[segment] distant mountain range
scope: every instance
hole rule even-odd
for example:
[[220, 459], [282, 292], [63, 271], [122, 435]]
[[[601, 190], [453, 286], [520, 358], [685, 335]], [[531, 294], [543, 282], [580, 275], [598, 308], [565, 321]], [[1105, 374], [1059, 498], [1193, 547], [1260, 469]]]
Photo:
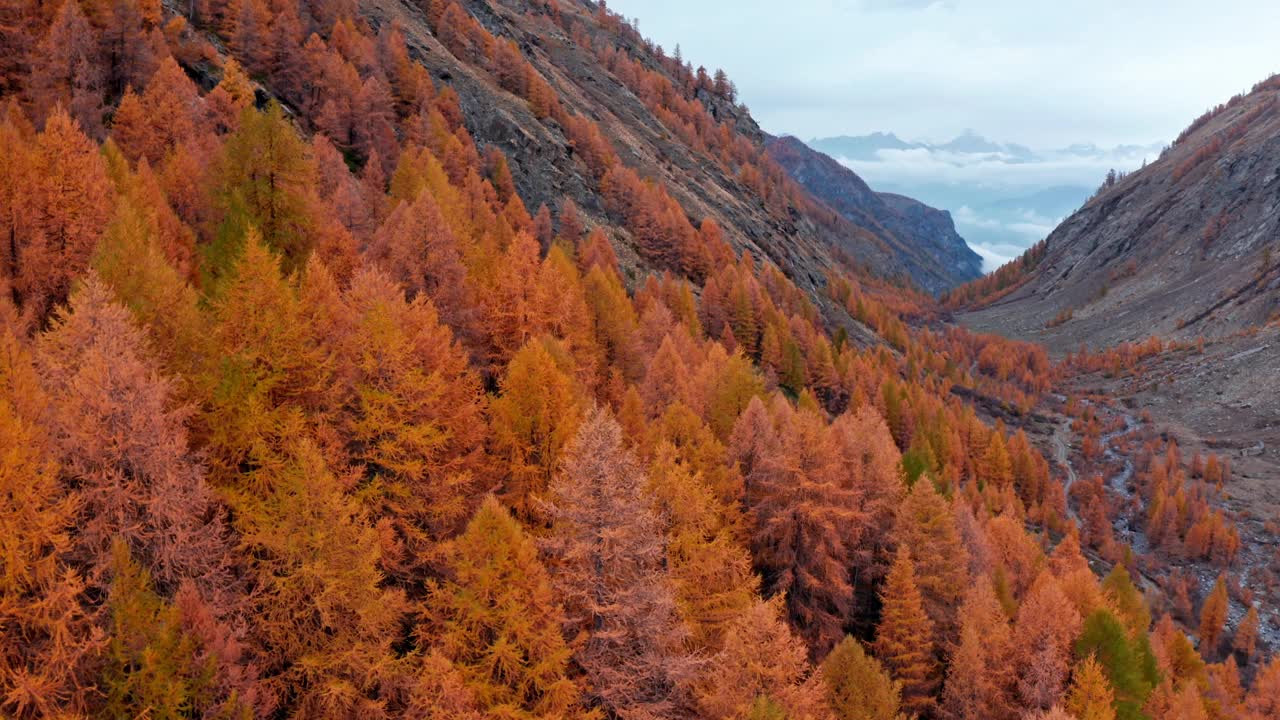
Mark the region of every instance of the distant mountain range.
[[1126, 145], [1104, 148], [1088, 143], [1053, 149], [1035, 149], [1019, 144], [994, 141], [970, 130], [947, 142], [906, 141], [891, 132], [813, 139], [806, 144], [840, 161], [881, 191], [907, 195], [935, 207], [950, 211], [959, 232], [982, 257], [988, 270], [1020, 254], [1022, 250], [1047, 235], [1064, 218], [1083, 205], [1100, 184], [1109, 170], [1130, 171], [1157, 157], [1162, 145]]

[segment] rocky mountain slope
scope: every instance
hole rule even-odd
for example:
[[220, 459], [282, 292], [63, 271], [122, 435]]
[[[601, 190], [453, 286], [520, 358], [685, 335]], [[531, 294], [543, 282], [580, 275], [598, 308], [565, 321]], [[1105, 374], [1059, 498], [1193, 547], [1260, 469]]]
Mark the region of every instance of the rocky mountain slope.
[[1104, 185], [1100, 192], [1049, 235], [1045, 256], [1019, 287], [988, 307], [965, 316], [970, 325], [1043, 342], [1062, 351], [1079, 345], [1106, 346], [1156, 335], [1178, 338], [1218, 337], [1264, 323], [1280, 310], [1280, 267], [1275, 260], [1280, 247], [1280, 103], [1280, 82], [1273, 78], [1197, 119], [1154, 164]]
[[[525, 59], [547, 81], [567, 111], [594, 121], [623, 164], [666, 189], [696, 223], [707, 217], [717, 222], [731, 246], [771, 259], [811, 291], [821, 285], [826, 269], [857, 257], [857, 264], [884, 278], [908, 275], [923, 287], [941, 287], [935, 273], [921, 270], [916, 247], [889, 243], [823, 207], [793, 183], [768, 198], [759, 190], [766, 185], [776, 188], [785, 183], [785, 174], [770, 164], [763, 150], [764, 135], [744, 107], [700, 84], [693, 68], [673, 71], [674, 61], [629, 28], [600, 23], [595, 3], [579, 0], [557, 4], [526, 0], [462, 3], [492, 36], [514, 39]], [[571, 198], [590, 218], [606, 223], [608, 213], [595, 181], [585, 173], [571, 133], [555, 118], [539, 119], [524, 99], [493, 83], [485, 69], [458, 57], [431, 30], [426, 16], [431, 5], [395, 0], [363, 0], [359, 10], [375, 28], [395, 22], [402, 30], [412, 58], [427, 68], [433, 78], [457, 91], [467, 127], [478, 145], [498, 147], [509, 158], [515, 186], [532, 211], [545, 201], [554, 211], [563, 198]], [[644, 263], [622, 246], [622, 262], [631, 268]], [[732, 153], [710, 146], [722, 137], [732, 145]]]
[[895, 254], [905, 262], [913, 279], [923, 288], [935, 293], [981, 276], [981, 259], [957, 233], [949, 213], [935, 209], [906, 196], [874, 192], [858, 175], [830, 157], [812, 149], [793, 136], [768, 139], [766, 146], [771, 157], [807, 190], [850, 222], [876, 236], [895, 250]]

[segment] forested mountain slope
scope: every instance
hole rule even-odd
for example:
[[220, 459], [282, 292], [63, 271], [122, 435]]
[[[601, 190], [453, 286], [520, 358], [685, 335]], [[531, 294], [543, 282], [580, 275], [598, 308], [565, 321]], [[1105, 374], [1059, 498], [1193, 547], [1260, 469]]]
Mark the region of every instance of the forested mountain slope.
[[982, 276], [982, 260], [958, 234], [949, 214], [902, 195], [875, 192], [855, 173], [828, 156], [812, 149], [794, 137], [770, 138], [766, 143], [770, 156], [812, 194], [851, 222], [878, 237], [891, 246], [907, 265], [911, 276], [919, 286], [933, 293], [939, 293]]
[[[0, 7], [0, 640], [0, 716], [19, 718], [721, 718], [1162, 717], [1274, 717], [1280, 662], [1264, 660], [1271, 615], [1227, 623], [1227, 587], [1200, 598], [1199, 649], [1187, 638], [1188, 610], [1153, 625], [1139, 561], [1111, 533], [1104, 491], [1045, 459], [1041, 405], [1061, 373], [1041, 348], [951, 327], [931, 299], [880, 277], [899, 273], [890, 248], [855, 234], [772, 165], [727, 81], [663, 58], [603, 4], [367, 1], [64, 2]], [[1233, 526], [1205, 498], [1208, 469], [1186, 476], [1179, 455], [1152, 452], [1141, 472], [1165, 473], [1159, 492], [1190, 501], [1161, 521], [1162, 539], [1196, 561], [1233, 562]], [[1102, 431], [1092, 406], [1070, 405], [1091, 440]]]

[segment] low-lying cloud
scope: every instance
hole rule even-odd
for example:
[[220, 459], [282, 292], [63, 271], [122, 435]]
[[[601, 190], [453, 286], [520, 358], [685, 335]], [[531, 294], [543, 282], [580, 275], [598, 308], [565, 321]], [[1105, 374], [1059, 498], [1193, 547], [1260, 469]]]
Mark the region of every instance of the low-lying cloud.
[[1107, 151], [1097, 150], [1093, 152], [1060, 150], [1038, 153], [1032, 158], [1018, 157], [1005, 152], [977, 153], [963, 153], [931, 148], [885, 149], [877, 151], [875, 160], [836, 159], [864, 177], [884, 183], [901, 184], [940, 183], [977, 185], [983, 187], [1021, 189], [1067, 185], [1097, 186], [1110, 169], [1130, 170], [1158, 157], [1159, 147], [1130, 147]]
[[1089, 144], [1045, 150], [993, 142], [971, 132], [945, 143], [906, 142], [888, 134], [815, 140], [811, 143], [862, 176], [874, 189], [904, 194], [950, 212], [960, 234], [983, 259], [987, 272], [1020, 255], [1026, 248], [1049, 235], [1064, 218], [1078, 208], [1101, 183], [1110, 170], [1131, 171], [1159, 157], [1160, 146], [1126, 146], [1104, 149]]

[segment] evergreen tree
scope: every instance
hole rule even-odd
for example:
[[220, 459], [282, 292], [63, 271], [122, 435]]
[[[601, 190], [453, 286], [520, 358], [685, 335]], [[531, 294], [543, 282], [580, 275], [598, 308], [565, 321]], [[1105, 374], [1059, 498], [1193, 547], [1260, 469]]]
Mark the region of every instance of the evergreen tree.
[[1155, 659], [1146, 635], [1131, 638], [1123, 624], [1107, 609], [1099, 609], [1086, 619], [1079, 638], [1075, 641], [1075, 653], [1078, 658], [1094, 657], [1105, 672], [1115, 695], [1116, 717], [1120, 720], [1131, 720], [1142, 717], [1141, 710], [1148, 696], [1159, 681], [1159, 675]]

